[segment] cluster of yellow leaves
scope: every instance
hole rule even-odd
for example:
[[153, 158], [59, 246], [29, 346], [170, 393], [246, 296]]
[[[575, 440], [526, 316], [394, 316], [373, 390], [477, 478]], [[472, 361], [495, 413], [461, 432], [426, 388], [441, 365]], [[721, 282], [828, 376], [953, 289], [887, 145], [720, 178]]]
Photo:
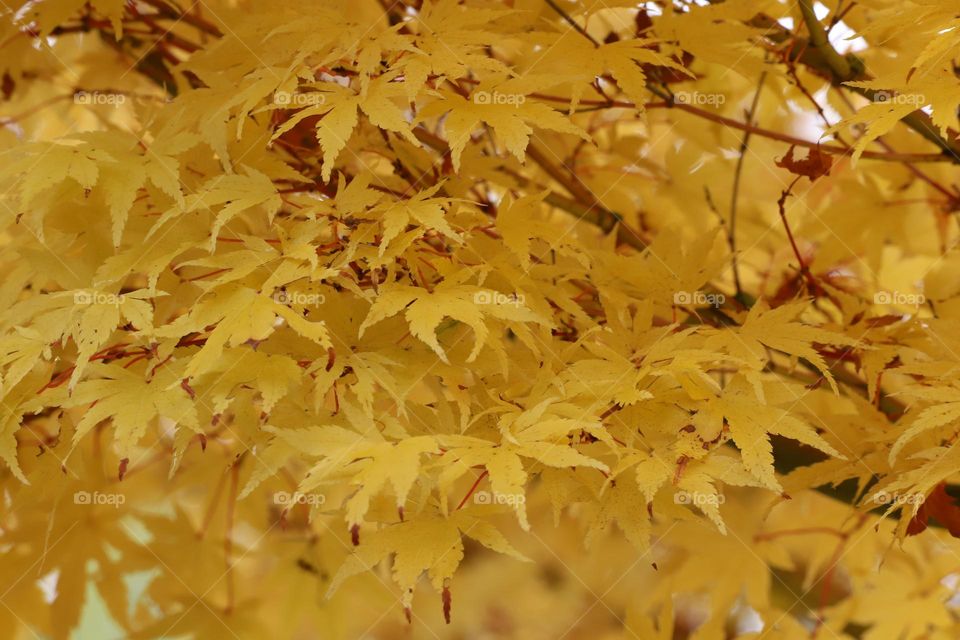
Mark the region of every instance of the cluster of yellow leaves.
[[[724, 627], [754, 611], [781, 638], [807, 637], [819, 624], [850, 637], [951, 637], [958, 623], [943, 601], [952, 540], [914, 541], [896, 552], [903, 564], [878, 583], [866, 574], [894, 536], [902, 540], [923, 517], [923, 500], [960, 473], [959, 234], [945, 212], [957, 211], [958, 193], [932, 215], [927, 203], [950, 170], [890, 162], [869, 165], [866, 147], [915, 144], [900, 122], [923, 107], [938, 130], [929, 132], [952, 142], [960, 99], [953, 65], [957, 6], [911, 0], [918, 27], [862, 55], [882, 68], [867, 76], [837, 79], [798, 70], [771, 29], [803, 15], [785, 2], [733, 0], [717, 4], [426, 1], [386, 10], [377, 3], [212, 3], [209, 17], [171, 3], [43, 0], [3, 11], [2, 45], [26, 60], [0, 59], [5, 99], [19, 110], [50, 99], [42, 112], [1, 118], [0, 455], [6, 496], [0, 513], [0, 556], [14, 574], [13, 593], [30, 604], [25, 624], [67, 638], [94, 599], [85, 595], [92, 581], [111, 617], [131, 637], [222, 633], [266, 634], [268, 618], [293, 637], [320, 624], [341, 628], [322, 598], [356, 607], [351, 585], [381, 579], [374, 566], [391, 565], [400, 601], [411, 617], [421, 577], [440, 594], [448, 620], [457, 571], [475, 552], [493, 567], [508, 566], [479, 547], [517, 561], [544, 558], [529, 546], [549, 529], [544, 512], [608, 563], [662, 564], [662, 585], [646, 575], [640, 604], [627, 600], [624, 628], [636, 637], [665, 638], [691, 633], [675, 593], [709, 598], [696, 638], [724, 638]], [[794, 131], [793, 113], [818, 93], [795, 84], [857, 87], [874, 101], [823, 129], [847, 135], [851, 124], [867, 125], [831, 178], [788, 183], [782, 140], [750, 142], [728, 122], [763, 115], [767, 129]], [[838, 561], [832, 544], [796, 548], [770, 531], [811, 529], [841, 539], [849, 559], [844, 597], [831, 577]], [[877, 0], [846, 18], [866, 38], [891, 35], [902, 8]], [[259, 614], [275, 603], [264, 576], [270, 569], [313, 583], [293, 596], [295, 616]], [[113, 113], [74, 98], [117, 55], [132, 57], [115, 86], [83, 95], [111, 96]], [[15, 587], [38, 557], [56, 588], [48, 616], [37, 593]], [[901, 597], [930, 613], [925, 626], [883, 603]], [[123, 585], [129, 574], [163, 568], [136, 597]], [[847, 506], [813, 495], [814, 488], [852, 486]], [[825, 596], [811, 607], [794, 592], [825, 583]], [[77, 495], [125, 497], [112, 511]], [[904, 309], [901, 298], [926, 292], [929, 308]], [[111, 43], [89, 41], [87, 30], [108, 32]], [[938, 571], [919, 562], [925, 553], [945, 564]], [[908, 206], [890, 221], [881, 207]]]

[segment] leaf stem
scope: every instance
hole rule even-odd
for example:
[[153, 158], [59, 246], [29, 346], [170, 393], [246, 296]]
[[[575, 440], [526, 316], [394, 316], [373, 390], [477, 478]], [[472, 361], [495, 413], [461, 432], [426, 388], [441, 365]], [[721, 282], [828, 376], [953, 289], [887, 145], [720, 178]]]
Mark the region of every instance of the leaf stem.
[[488, 470], [484, 468], [484, 471], [478, 476], [473, 484], [458, 505], [455, 510], [458, 510], [462, 508], [477, 489], [480, 483], [488, 474]]

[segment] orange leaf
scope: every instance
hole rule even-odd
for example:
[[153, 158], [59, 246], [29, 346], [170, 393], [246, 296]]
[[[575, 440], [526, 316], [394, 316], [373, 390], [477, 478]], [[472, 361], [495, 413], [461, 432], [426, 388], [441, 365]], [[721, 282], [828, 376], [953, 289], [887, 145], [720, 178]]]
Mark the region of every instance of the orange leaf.
[[795, 159], [793, 155], [795, 147], [791, 145], [786, 156], [779, 160], [775, 161], [776, 165], [787, 170], [796, 175], [808, 177], [812, 181], [824, 175], [829, 175], [833, 160], [831, 156], [825, 153], [821, 153], [819, 148], [811, 148], [806, 158], [800, 159]]
[[906, 535], [915, 535], [925, 530], [928, 525], [928, 519], [932, 517], [947, 529], [953, 537], [960, 537], [960, 507], [956, 503], [953, 497], [946, 492], [946, 484], [942, 481], [927, 497], [908, 526]]

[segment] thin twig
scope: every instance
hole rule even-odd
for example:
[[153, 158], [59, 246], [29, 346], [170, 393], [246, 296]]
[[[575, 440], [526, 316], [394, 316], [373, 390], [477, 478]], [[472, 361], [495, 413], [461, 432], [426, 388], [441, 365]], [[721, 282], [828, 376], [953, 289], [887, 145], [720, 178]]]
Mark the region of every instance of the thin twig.
[[581, 35], [590, 41], [594, 46], [598, 48], [602, 45], [594, 38], [582, 27], [564, 10], [553, 0], [545, 0], [548, 5], [557, 13], [573, 28]]
[[[743, 293], [737, 259], [736, 236], [737, 206], [742, 170], [752, 131], [746, 130], [740, 148], [740, 154], [736, 165], [732, 190], [730, 208], [730, 221], [728, 233], [728, 239], [731, 252], [731, 264], [736, 291], [736, 298], [742, 301]], [[759, 78], [754, 96], [750, 107], [746, 114], [746, 124], [752, 126], [761, 93], [767, 74], [764, 70]]]

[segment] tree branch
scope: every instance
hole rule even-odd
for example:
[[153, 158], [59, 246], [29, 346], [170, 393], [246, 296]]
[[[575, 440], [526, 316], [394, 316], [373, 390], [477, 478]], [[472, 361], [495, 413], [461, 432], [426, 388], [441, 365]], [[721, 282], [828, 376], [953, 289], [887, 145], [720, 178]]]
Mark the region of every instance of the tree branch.
[[[794, 43], [792, 50], [797, 52], [794, 59], [822, 76], [828, 78], [834, 84], [873, 100], [877, 91], [852, 87], [844, 83], [854, 80], [871, 80], [871, 75], [867, 73], [863, 61], [853, 54], [843, 56], [837, 52], [829, 42], [827, 35], [811, 8], [809, 0], [801, 0], [800, 7], [804, 20], [811, 37], [809, 42], [797, 37], [772, 18], [760, 13], [747, 23], [754, 27], [771, 29], [775, 32], [765, 36], [773, 42], [784, 42], [792, 39]], [[900, 120], [926, 139], [939, 147], [952, 163], [960, 163], [960, 145], [952, 140], [946, 140], [940, 136], [929, 115], [917, 109]]]
[[[731, 196], [728, 233], [728, 240], [731, 252], [731, 264], [737, 299], [743, 302], [743, 291], [738, 268], [736, 241], [736, 226], [739, 189], [743, 167], [749, 142], [751, 131], [746, 131], [740, 146], [740, 152], [735, 170]], [[753, 126], [753, 121], [761, 93], [766, 77], [766, 70], [760, 76], [750, 108], [746, 113], [746, 124]]]
[[809, 34], [810, 34], [809, 44], [818, 50], [831, 71], [833, 76], [844, 81], [851, 79], [853, 74], [850, 61], [836, 51], [830, 43], [827, 32], [822, 26], [816, 16], [810, 0], [799, 0], [799, 7]]

